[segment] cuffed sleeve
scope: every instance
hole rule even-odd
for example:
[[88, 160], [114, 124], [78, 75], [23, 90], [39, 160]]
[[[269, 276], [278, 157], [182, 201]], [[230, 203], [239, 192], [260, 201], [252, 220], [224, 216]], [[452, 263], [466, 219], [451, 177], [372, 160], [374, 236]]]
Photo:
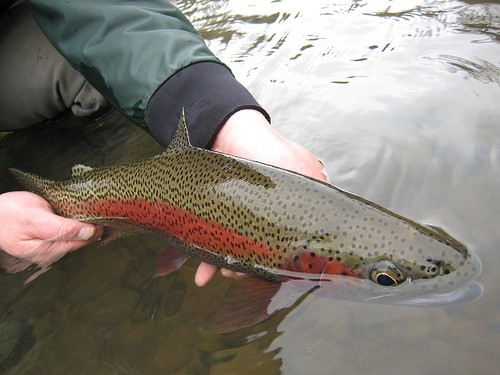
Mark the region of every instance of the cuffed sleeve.
[[163, 84], [151, 99], [146, 112], [146, 120], [154, 137], [163, 145], [167, 145], [174, 135], [176, 128], [164, 124], [176, 124], [184, 107], [191, 143], [197, 147], [209, 147], [218, 130], [232, 114], [241, 109], [254, 109], [260, 111], [269, 119], [268, 115], [246, 89], [236, 80], [228, 69], [221, 65], [212, 63], [197, 63], [189, 66], [178, 72]]

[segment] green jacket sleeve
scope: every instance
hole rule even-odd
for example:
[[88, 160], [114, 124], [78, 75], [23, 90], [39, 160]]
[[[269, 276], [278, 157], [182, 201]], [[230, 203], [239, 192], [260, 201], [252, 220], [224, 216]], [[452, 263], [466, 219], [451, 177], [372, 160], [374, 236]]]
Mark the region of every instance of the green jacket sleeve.
[[50, 41], [77, 70], [118, 109], [138, 125], [147, 126], [160, 143], [167, 145], [173, 135], [181, 110], [185, 106], [192, 141], [195, 146], [205, 147], [209, 145], [221, 124], [235, 111], [242, 108], [255, 108], [265, 113], [251, 95], [234, 78], [227, 67], [214, 56], [183, 14], [167, 0], [27, 0], [35, 18]]

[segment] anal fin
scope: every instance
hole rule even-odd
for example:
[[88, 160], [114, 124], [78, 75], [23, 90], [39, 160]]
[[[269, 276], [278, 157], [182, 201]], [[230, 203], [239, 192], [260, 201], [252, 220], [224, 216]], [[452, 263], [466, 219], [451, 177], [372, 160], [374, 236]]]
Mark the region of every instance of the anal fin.
[[163, 249], [157, 259], [157, 263], [155, 272], [154, 276], [165, 276], [181, 267], [184, 263], [189, 257], [182, 251], [172, 246], [168, 246]]

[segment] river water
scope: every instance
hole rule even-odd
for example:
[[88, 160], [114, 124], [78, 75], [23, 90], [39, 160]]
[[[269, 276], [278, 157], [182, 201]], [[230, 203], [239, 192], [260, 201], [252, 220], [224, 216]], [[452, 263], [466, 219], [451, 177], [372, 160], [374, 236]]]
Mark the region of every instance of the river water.
[[[206, 288], [194, 287], [193, 276], [198, 262], [190, 261], [180, 270], [164, 278], [151, 278], [161, 241], [143, 236], [128, 236], [102, 246], [94, 245], [65, 257], [26, 287], [21, 283], [25, 275], [0, 274], [0, 372], [11, 374], [328, 374], [498, 374], [500, 334], [500, 219], [500, 19], [500, 5], [493, 2], [469, 1], [294, 1], [221, 0], [217, 1], [183, 1], [178, 4], [220, 58], [226, 62], [272, 116], [274, 126], [285, 135], [309, 148], [323, 161], [333, 183], [420, 222], [441, 226], [464, 243], [482, 259], [483, 271], [478, 280], [485, 288], [482, 298], [471, 304], [449, 308], [403, 307], [328, 300], [310, 295], [294, 307], [259, 325], [228, 334], [216, 334], [203, 328], [208, 314], [219, 302], [230, 281], [219, 276]], [[162, 150], [148, 134], [130, 124], [116, 112], [103, 119], [89, 123], [64, 118], [51, 125], [0, 136], [0, 192], [19, 188], [5, 170], [12, 166], [54, 178], [66, 178], [73, 163], [102, 166], [153, 155]]]

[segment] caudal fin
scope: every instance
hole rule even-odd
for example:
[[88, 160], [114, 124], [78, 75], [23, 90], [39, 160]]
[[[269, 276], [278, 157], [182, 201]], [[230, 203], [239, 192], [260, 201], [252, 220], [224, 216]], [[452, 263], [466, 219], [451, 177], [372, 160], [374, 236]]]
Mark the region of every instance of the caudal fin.
[[13, 168], [9, 168], [9, 170], [20, 184], [27, 190], [40, 195], [44, 196], [46, 189], [51, 183], [51, 181], [33, 174], [26, 172]]

